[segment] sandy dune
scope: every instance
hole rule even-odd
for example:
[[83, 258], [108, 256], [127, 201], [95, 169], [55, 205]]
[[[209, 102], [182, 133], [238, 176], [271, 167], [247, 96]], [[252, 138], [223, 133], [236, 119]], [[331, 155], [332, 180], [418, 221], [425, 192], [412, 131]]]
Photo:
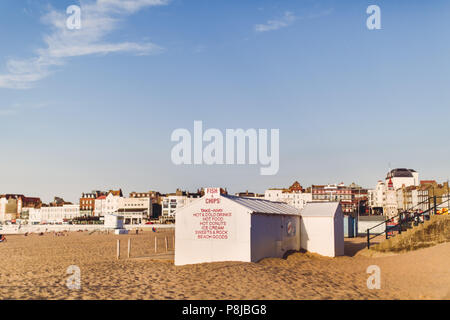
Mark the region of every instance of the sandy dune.
[[[175, 267], [172, 260], [173, 255], [165, 253], [165, 236], [168, 240], [169, 249], [173, 249], [173, 231], [157, 232], [159, 239], [159, 253], [154, 253], [154, 233], [150, 232], [120, 236], [85, 232], [73, 232], [63, 237], [57, 237], [52, 234], [23, 236], [8, 236], [8, 241], [0, 244], [1, 269], [0, 276], [0, 299], [7, 299], [413, 299], [450, 299], [450, 242], [433, 247], [403, 254], [373, 257], [364, 256], [364, 239], [346, 240], [346, 256], [333, 259], [302, 253], [294, 253], [286, 259], [266, 259], [258, 263], [225, 262]], [[378, 265], [381, 269], [381, 290], [369, 290], [366, 285], [368, 275], [365, 271], [369, 265]], [[66, 281], [69, 276], [66, 272], [68, 265], [78, 265], [81, 270], [81, 290], [71, 290], [66, 287]], [[121, 239], [121, 259], [116, 260], [116, 239]], [[127, 239], [132, 238], [131, 259], [127, 259]]]

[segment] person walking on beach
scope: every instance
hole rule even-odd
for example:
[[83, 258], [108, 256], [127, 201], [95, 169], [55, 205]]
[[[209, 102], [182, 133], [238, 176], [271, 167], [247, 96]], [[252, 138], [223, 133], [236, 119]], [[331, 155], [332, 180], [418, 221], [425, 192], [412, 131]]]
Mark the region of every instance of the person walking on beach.
[[4, 235], [0, 235], [0, 242], [6, 242], [6, 237]]

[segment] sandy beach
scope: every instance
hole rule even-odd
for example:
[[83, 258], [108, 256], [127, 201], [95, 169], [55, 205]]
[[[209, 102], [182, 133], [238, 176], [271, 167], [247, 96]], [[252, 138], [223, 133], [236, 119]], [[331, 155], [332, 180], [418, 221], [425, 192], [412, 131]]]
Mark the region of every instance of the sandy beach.
[[[123, 235], [83, 232], [71, 232], [59, 237], [51, 233], [43, 235], [9, 235], [6, 243], [0, 243], [1, 270], [0, 277], [0, 299], [241, 299], [450, 299], [450, 243], [445, 243], [432, 247], [401, 254], [377, 254], [371, 257], [364, 254], [364, 238], [346, 239], [346, 256], [335, 258], [327, 258], [305, 253], [294, 253], [286, 259], [265, 259], [257, 263], [226, 262], [192, 265], [177, 267], [173, 266], [173, 230], [158, 232], [158, 254], [154, 252], [155, 233], [148, 231], [137, 234]], [[378, 265], [381, 270], [381, 289], [368, 290], [366, 283], [369, 276], [366, 272], [369, 265]], [[69, 265], [77, 265], [81, 271], [81, 290], [67, 289], [66, 282], [69, 276], [66, 272]], [[121, 239], [121, 258], [116, 260], [116, 239]], [[132, 246], [131, 258], [127, 259], [127, 242], [130, 237]], [[169, 252], [165, 252], [165, 240], [167, 236]]]

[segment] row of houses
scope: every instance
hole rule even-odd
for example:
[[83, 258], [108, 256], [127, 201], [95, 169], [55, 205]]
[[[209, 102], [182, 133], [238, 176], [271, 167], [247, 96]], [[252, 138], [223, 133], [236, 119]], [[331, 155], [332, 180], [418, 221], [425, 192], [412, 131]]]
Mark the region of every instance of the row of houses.
[[123, 216], [125, 224], [139, 224], [152, 219], [159, 219], [163, 222], [170, 221], [174, 221], [175, 213], [176, 209], [185, 206], [195, 199], [201, 196], [201, 192], [192, 193], [177, 189], [175, 193], [163, 194], [156, 191], [140, 192], [131, 192], [128, 197], [124, 196], [122, 190], [117, 190], [102, 191], [96, 190], [82, 194], [79, 200], [79, 205], [64, 201], [61, 197], [55, 197], [53, 201], [48, 204], [43, 203], [39, 198], [34, 198], [13, 194], [0, 195], [0, 223], [21, 223], [25, 221], [31, 224], [57, 224], [66, 223], [76, 218], [84, 218], [88, 219], [97, 218], [101, 218], [108, 214], [119, 214]]
[[308, 202], [337, 202], [341, 204], [342, 212], [346, 215], [358, 216], [365, 215], [382, 215], [388, 218], [396, 216], [401, 212], [406, 210], [425, 211], [429, 209], [435, 197], [439, 209], [450, 207], [450, 193], [449, 182], [438, 183], [434, 180], [419, 180], [419, 173], [414, 169], [398, 168], [389, 171], [385, 179], [379, 181], [374, 189], [364, 188], [354, 183], [347, 185], [343, 183], [338, 184], [316, 185], [304, 189], [297, 181], [289, 188], [273, 188], [266, 190], [265, 194], [256, 194], [248, 191], [235, 194], [241, 197], [257, 198], [286, 203], [299, 209], [303, 209]]
[[308, 202], [340, 202], [344, 214], [348, 214], [359, 213], [363, 214], [367, 212], [368, 190], [361, 187], [354, 183], [347, 186], [343, 183], [337, 184], [313, 185], [307, 188], [303, 188], [297, 180], [289, 188], [271, 188], [266, 190], [264, 194], [257, 194], [246, 191], [234, 194], [237, 196], [252, 198], [260, 198], [266, 200], [286, 203], [298, 209], [303, 209]]
[[[177, 210], [186, 206], [204, 195], [203, 187], [195, 192], [182, 191], [178, 189], [173, 193], [163, 194], [157, 191], [131, 192], [127, 198], [120, 189], [105, 191], [95, 190], [81, 194], [78, 204], [72, 204], [56, 196], [50, 204], [43, 204], [39, 198], [15, 194], [0, 195], [0, 222], [9, 221], [13, 223], [17, 220], [26, 220], [33, 224], [46, 223], [64, 223], [77, 218], [101, 218], [108, 214], [119, 214], [123, 216], [125, 224], [138, 224], [146, 221], [159, 219], [160, 222], [174, 222]], [[340, 202], [343, 214], [356, 216], [370, 214], [383, 215], [390, 217], [397, 215], [399, 211], [414, 208], [418, 210], [427, 210], [430, 204], [425, 201], [437, 195], [441, 202], [448, 201], [449, 187], [448, 183], [440, 184], [433, 180], [419, 180], [419, 173], [414, 170], [401, 168], [389, 171], [385, 179], [379, 181], [373, 190], [366, 189], [354, 183], [347, 185], [343, 183], [336, 184], [314, 185], [305, 189], [297, 180], [289, 187], [267, 189], [263, 194], [254, 193], [248, 191], [236, 193], [235, 196], [246, 198], [255, 198], [277, 202], [282, 202], [301, 210], [310, 202]], [[226, 188], [221, 188], [221, 194], [228, 194]]]
[[[53, 202], [44, 205], [39, 198], [32, 198], [21, 195], [8, 195], [0, 196], [0, 222], [5, 221], [26, 220], [33, 224], [47, 223], [51, 224], [58, 223], [64, 223], [79, 217], [103, 217], [108, 214], [117, 213], [124, 216], [126, 223], [140, 223], [152, 219], [158, 219], [162, 222], [174, 222], [177, 209], [183, 208], [204, 195], [204, 190], [200, 189], [194, 192], [183, 191], [178, 188], [175, 193], [163, 194], [157, 191], [137, 192], [132, 192], [126, 198], [121, 189], [105, 191], [96, 190], [82, 193], [78, 204], [74, 204], [56, 196]], [[298, 209], [303, 209], [307, 202], [324, 201], [340, 201], [344, 213], [355, 211], [355, 204], [358, 200], [357, 193], [364, 201], [367, 191], [354, 184], [347, 186], [343, 184], [314, 185], [305, 189], [296, 180], [289, 188], [271, 188], [266, 190], [264, 194], [258, 194], [247, 191], [235, 194], [236, 196], [250, 198], [258, 198], [278, 202], [284, 202]], [[220, 190], [224, 194], [228, 194], [225, 187]]]

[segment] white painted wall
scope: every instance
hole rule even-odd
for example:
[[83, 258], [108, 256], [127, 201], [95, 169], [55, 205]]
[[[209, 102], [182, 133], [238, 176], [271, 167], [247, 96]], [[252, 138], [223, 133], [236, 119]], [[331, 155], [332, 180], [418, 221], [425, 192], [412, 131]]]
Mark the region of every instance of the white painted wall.
[[151, 214], [151, 199], [149, 198], [125, 198], [125, 197], [119, 199], [119, 210], [122, 209], [129, 209], [127, 210], [134, 209], [138, 210], [142, 209], [146, 209], [149, 214]]
[[[298, 234], [300, 225], [300, 216], [279, 214], [268, 214], [254, 213], [251, 209], [228, 198], [220, 195], [218, 188], [206, 188], [204, 197], [198, 199], [191, 204], [177, 211], [175, 234], [175, 265], [179, 265], [221, 261], [232, 261], [255, 262], [266, 257], [282, 257], [289, 250], [299, 250], [300, 246]], [[203, 239], [202, 236], [214, 234], [212, 228], [216, 220], [224, 229], [218, 231], [227, 232], [218, 238]], [[290, 234], [286, 233], [288, 224], [290, 225]], [[217, 214], [225, 215], [221, 220]]]
[[168, 218], [174, 218], [176, 215], [177, 210], [178, 210], [190, 204], [196, 200], [199, 198], [197, 198], [192, 195], [186, 196], [188, 195], [169, 195], [162, 198], [162, 210], [161, 212], [163, 217]]
[[[117, 212], [121, 214], [127, 215], [119, 210], [126, 210], [130, 211], [133, 210], [140, 211], [143, 209], [147, 210], [147, 215], [151, 217], [152, 211], [152, 203], [151, 198], [138, 198], [124, 197], [116, 196], [111, 193], [104, 198], [95, 199], [95, 209], [94, 211], [96, 216], [104, 216], [116, 213]], [[144, 219], [144, 213], [139, 215], [132, 216], [140, 219]]]
[[29, 224], [38, 224], [42, 222], [41, 219], [41, 212], [40, 214], [41, 209], [34, 208], [30, 208], [28, 209], [29, 215]]
[[385, 216], [380, 216], [380, 220], [365, 221], [360, 219], [358, 222], [358, 235], [361, 236], [365, 236], [367, 233], [367, 229], [374, 227], [374, 229], [370, 230], [370, 234], [378, 234], [385, 231], [385, 225], [384, 223], [377, 227], [376, 228], [375, 226], [379, 224], [385, 220]]
[[[411, 177], [393, 177], [392, 180], [394, 190], [396, 190], [400, 188], [404, 185], [405, 187], [418, 185], [418, 175], [417, 178]], [[389, 179], [386, 179], [386, 185], [388, 185], [389, 181]]]
[[420, 184], [419, 177], [419, 173], [417, 172], [413, 172], [414, 184], [415, 186], [419, 186]]
[[5, 220], [9, 220], [6, 217], [6, 205], [8, 201], [7, 201], [6, 197], [0, 197], [0, 222], [4, 222]]
[[300, 243], [302, 248], [310, 252], [317, 253], [324, 256], [334, 257], [344, 255], [344, 234], [343, 215], [341, 207], [342, 206], [331, 203], [310, 203], [305, 210], [301, 212], [301, 218]]
[[398, 215], [398, 211], [397, 192], [393, 190], [386, 190], [386, 198], [383, 210], [384, 215], [389, 218]]
[[114, 193], [109, 193], [106, 197], [104, 205], [104, 210], [101, 215], [111, 214], [115, 212], [119, 209], [120, 202], [122, 198], [122, 197], [114, 195], [112, 194]]
[[[80, 209], [78, 205], [64, 205], [59, 207], [43, 207], [35, 214], [40, 214], [40, 222], [53, 223], [63, 223], [64, 219], [70, 220], [76, 217], [80, 217]], [[36, 218], [33, 219], [36, 221]]]
[[108, 214], [104, 216], [104, 227], [106, 228], [119, 229], [123, 229], [124, 219], [124, 217], [120, 215]]
[[102, 197], [95, 199], [94, 205], [95, 203], [94, 214], [96, 216], [105, 216], [106, 212], [106, 197], [103, 197], [102, 195]]
[[[195, 201], [188, 206], [177, 210], [175, 233], [175, 265], [180, 265], [219, 261], [242, 261], [251, 262], [250, 249], [250, 235], [251, 215], [245, 208], [234, 202], [219, 195], [216, 199], [219, 199], [218, 203], [207, 203], [209, 198], [205, 196]], [[230, 216], [224, 217], [226, 235], [226, 239], [199, 239], [199, 235], [196, 231], [202, 231], [202, 219], [209, 214], [215, 216], [218, 212], [220, 209], [222, 214], [230, 214]]]
[[265, 200], [274, 201], [281, 201], [283, 192], [284, 189], [269, 189], [265, 191]]
[[311, 217], [303, 218], [302, 216], [301, 223], [301, 228], [300, 233], [301, 241], [301, 248], [306, 250], [310, 252], [317, 253], [324, 256], [334, 257], [335, 255], [334, 244], [335, 246], [334, 235], [334, 231], [333, 220], [328, 217]]

